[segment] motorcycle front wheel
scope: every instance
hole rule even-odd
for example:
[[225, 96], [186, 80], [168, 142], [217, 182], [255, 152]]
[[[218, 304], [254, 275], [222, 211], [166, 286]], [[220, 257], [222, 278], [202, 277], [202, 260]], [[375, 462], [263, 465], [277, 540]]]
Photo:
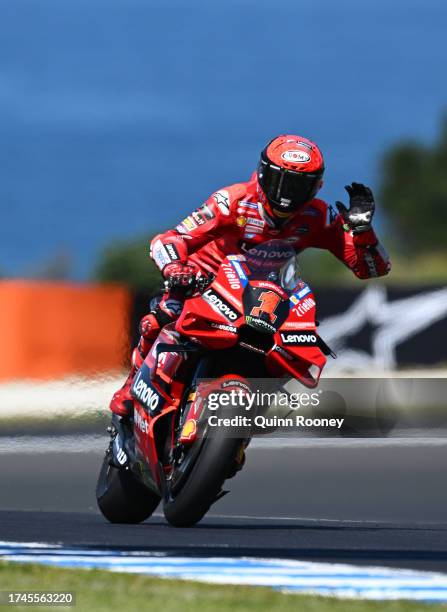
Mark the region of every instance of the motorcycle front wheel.
[[175, 496], [167, 495], [163, 507], [165, 517], [170, 524], [177, 527], [189, 527], [200, 521], [207, 512], [212, 504], [218, 497], [224, 482], [229, 476], [229, 466], [233, 465], [243, 443], [242, 439], [228, 438], [221, 436], [205, 438], [191, 471], [186, 481], [179, 492]]

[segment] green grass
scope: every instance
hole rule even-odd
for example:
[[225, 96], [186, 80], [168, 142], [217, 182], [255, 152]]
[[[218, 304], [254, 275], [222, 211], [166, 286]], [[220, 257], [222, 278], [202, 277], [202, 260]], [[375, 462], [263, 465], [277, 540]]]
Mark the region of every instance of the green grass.
[[[96, 612], [158, 610], [165, 612], [220, 612], [264, 611], [335, 612], [414, 612], [418, 611], [437, 612], [447, 609], [444, 605], [427, 605], [403, 601], [387, 602], [368, 602], [279, 593], [263, 587], [222, 586], [201, 584], [193, 582], [151, 578], [135, 574], [113, 573], [97, 570], [78, 570], [54, 568], [30, 564], [16, 564], [0, 562], [0, 590], [75, 592], [77, 605], [71, 609], [75, 612], [92, 611]], [[3, 608], [18, 610], [43, 610], [48, 608], [40, 606], [15, 606]]]

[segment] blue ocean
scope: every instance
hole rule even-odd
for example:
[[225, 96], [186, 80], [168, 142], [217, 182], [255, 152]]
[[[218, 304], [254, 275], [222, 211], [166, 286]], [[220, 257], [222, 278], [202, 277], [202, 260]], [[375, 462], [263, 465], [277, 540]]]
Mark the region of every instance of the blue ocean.
[[[88, 279], [103, 247], [118, 239], [131, 239], [175, 224], [220, 186], [247, 179], [256, 165], [260, 149], [276, 133], [297, 132], [317, 140], [325, 154], [327, 170], [323, 196], [329, 200], [344, 198], [343, 185], [355, 179], [378, 187], [383, 156], [390, 145], [403, 139], [420, 139], [422, 149], [435, 139], [447, 100], [447, 47], [445, 43], [447, 4], [444, 0], [315, 0], [304, 2], [293, 0], [200, 0], [157, 2], [149, 0], [0, 0], [0, 201], [3, 213], [0, 228], [0, 273], [11, 276], [38, 276], [53, 257], [64, 256], [71, 261], [71, 276], [76, 279]], [[386, 211], [380, 210], [379, 225], [387, 225]]]

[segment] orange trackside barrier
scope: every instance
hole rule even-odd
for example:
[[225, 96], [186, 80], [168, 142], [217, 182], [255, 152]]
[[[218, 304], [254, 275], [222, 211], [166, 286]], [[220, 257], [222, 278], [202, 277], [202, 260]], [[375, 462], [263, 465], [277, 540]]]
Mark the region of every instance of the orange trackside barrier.
[[70, 283], [4, 280], [0, 282], [0, 380], [23, 379], [45, 379], [77, 374], [90, 374], [123, 368], [129, 348], [129, 318], [131, 299], [127, 289], [118, 285], [85, 285]]

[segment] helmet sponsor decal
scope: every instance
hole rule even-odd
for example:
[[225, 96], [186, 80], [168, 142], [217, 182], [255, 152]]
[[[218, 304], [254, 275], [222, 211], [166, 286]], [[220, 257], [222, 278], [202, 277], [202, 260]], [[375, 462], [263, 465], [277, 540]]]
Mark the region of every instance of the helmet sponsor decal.
[[312, 150], [313, 148], [313, 146], [311, 144], [300, 140], [301, 141], [297, 141], [297, 144], [302, 146], [308, 149]]
[[297, 333], [285, 332], [280, 333], [281, 339], [284, 344], [292, 345], [311, 346], [315, 346], [317, 343], [317, 337], [315, 333], [309, 332], [303, 332]]
[[223, 190], [215, 193], [213, 197], [215, 200], [218, 207], [222, 213], [227, 216], [230, 214], [230, 199], [228, 191]]
[[289, 163], [309, 163], [311, 160], [311, 156], [304, 151], [298, 150], [288, 150], [281, 154], [281, 158], [285, 161]]
[[235, 311], [227, 301], [213, 290], [212, 289], [208, 289], [202, 294], [202, 298], [210, 304], [216, 311], [224, 316], [231, 321], [235, 321], [239, 318], [239, 314]]

